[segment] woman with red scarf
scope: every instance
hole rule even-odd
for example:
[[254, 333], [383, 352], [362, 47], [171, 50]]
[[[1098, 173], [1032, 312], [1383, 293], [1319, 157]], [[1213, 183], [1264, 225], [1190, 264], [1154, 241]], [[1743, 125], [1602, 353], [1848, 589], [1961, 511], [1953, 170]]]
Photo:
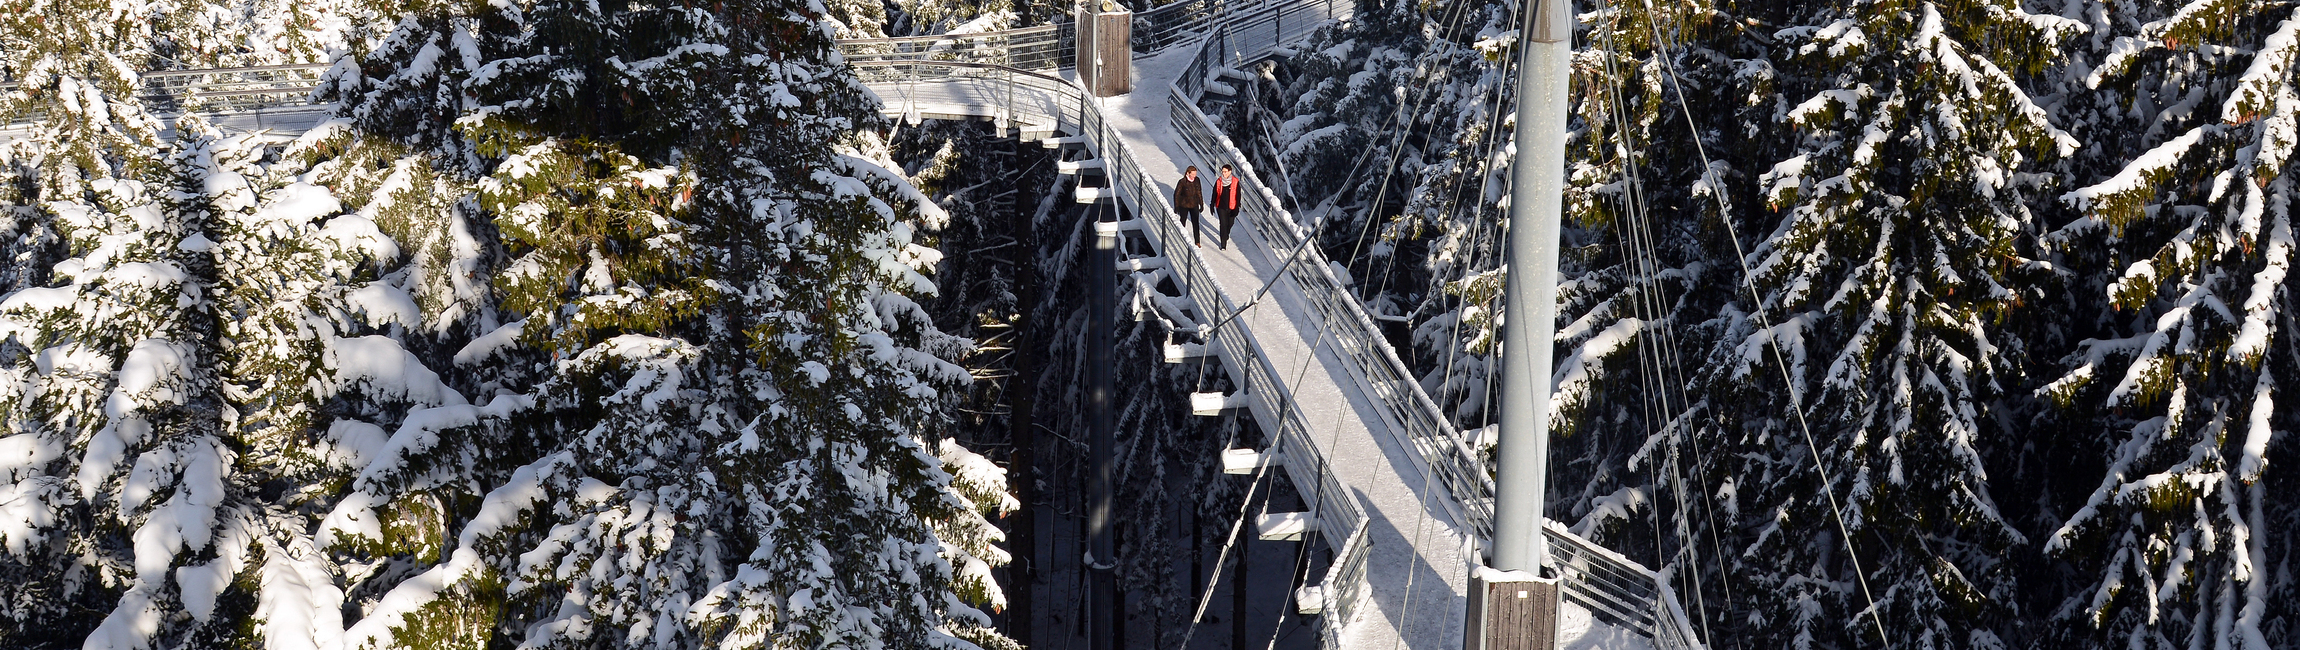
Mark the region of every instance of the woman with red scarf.
[[1241, 179], [1234, 175], [1232, 165], [1223, 164], [1215, 183], [1212, 204], [1218, 218], [1220, 242], [1219, 247], [1226, 250], [1230, 232], [1240, 210]]

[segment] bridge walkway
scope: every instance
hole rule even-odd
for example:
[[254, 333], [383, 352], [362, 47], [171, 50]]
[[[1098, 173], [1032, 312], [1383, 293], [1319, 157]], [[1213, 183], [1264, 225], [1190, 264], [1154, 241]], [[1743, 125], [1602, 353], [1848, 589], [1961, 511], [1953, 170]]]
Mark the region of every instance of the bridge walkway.
[[[1243, 310], [1234, 326], [1247, 329], [1312, 429], [1308, 438], [1327, 460], [1330, 471], [1363, 503], [1368, 522], [1364, 612], [1341, 634], [1345, 647], [1433, 650], [1460, 648], [1466, 575], [1464, 525], [1443, 485], [1424, 474], [1414, 453], [1393, 436], [1382, 412], [1336, 349], [1339, 345], [1301, 291], [1290, 282], [1278, 281], [1267, 298]], [[1214, 171], [1219, 163], [1192, 150], [1175, 127], [1167, 89], [1187, 69], [1196, 52], [1177, 47], [1134, 62], [1136, 91], [1100, 100], [1100, 114], [1125, 143], [1142, 171], [1167, 198], [1187, 165], [1198, 165], [1210, 195]], [[1221, 293], [1244, 302], [1276, 277], [1289, 251], [1265, 235], [1252, 215], [1243, 215], [1233, 227], [1231, 248], [1218, 251], [1210, 212], [1205, 223], [1207, 242], [1199, 251]], [[1162, 242], [1162, 251], [1190, 245], [1186, 242]]]

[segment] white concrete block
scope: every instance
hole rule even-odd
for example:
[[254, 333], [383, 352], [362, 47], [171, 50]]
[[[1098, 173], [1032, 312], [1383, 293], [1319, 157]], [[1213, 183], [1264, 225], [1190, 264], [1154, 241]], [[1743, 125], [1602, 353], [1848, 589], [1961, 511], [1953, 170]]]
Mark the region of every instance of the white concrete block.
[[1256, 469], [1267, 466], [1283, 465], [1283, 453], [1265, 452], [1252, 449], [1228, 449], [1223, 452], [1223, 474], [1252, 474]]
[[1191, 394], [1191, 403], [1194, 415], [1207, 416], [1217, 416], [1223, 411], [1246, 407], [1248, 397], [1243, 393], [1222, 393], [1200, 392]]
[[1302, 615], [1317, 615], [1323, 612], [1325, 596], [1325, 588], [1321, 585], [1307, 585], [1296, 590], [1294, 594], [1298, 613]]
[[[1160, 256], [1123, 260], [1116, 262], [1114, 270], [1121, 272], [1139, 272], [1165, 268], [1171, 264], [1167, 257]], [[1113, 222], [1110, 226], [1117, 226]]]
[[1298, 541], [1303, 539], [1306, 534], [1317, 532], [1319, 523], [1310, 512], [1291, 512], [1289, 513], [1276, 513], [1259, 516], [1256, 521], [1256, 528], [1260, 539], [1268, 541]]
[[1212, 355], [1207, 347], [1201, 344], [1183, 342], [1185, 343], [1167, 343], [1164, 347], [1164, 358], [1167, 363], [1180, 363], [1188, 359], [1206, 357]]

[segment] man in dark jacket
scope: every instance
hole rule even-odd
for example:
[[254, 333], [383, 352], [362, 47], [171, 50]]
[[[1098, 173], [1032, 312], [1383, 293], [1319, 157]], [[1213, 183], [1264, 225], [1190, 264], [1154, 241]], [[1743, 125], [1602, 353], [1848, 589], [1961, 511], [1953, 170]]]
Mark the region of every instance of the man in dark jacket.
[[1215, 183], [1213, 198], [1213, 206], [1218, 218], [1220, 241], [1220, 248], [1226, 249], [1230, 232], [1240, 210], [1241, 179], [1234, 175], [1232, 165], [1224, 164], [1221, 168]]
[[1182, 220], [1189, 224], [1193, 232], [1194, 245], [1202, 246], [1200, 215], [1202, 211], [1202, 185], [1198, 178], [1198, 170], [1194, 165], [1186, 168], [1183, 178], [1175, 184], [1173, 196], [1173, 205]]

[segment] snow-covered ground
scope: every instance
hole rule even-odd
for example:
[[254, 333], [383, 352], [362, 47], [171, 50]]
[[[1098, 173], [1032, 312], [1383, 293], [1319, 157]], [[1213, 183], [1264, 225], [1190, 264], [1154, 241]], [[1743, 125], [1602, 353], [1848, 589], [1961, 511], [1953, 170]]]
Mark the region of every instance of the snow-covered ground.
[[1570, 601], [1561, 601], [1559, 605], [1559, 624], [1556, 638], [1558, 650], [1650, 650], [1653, 646], [1651, 640], [1623, 627], [1616, 626], [1596, 618], [1586, 609]]

